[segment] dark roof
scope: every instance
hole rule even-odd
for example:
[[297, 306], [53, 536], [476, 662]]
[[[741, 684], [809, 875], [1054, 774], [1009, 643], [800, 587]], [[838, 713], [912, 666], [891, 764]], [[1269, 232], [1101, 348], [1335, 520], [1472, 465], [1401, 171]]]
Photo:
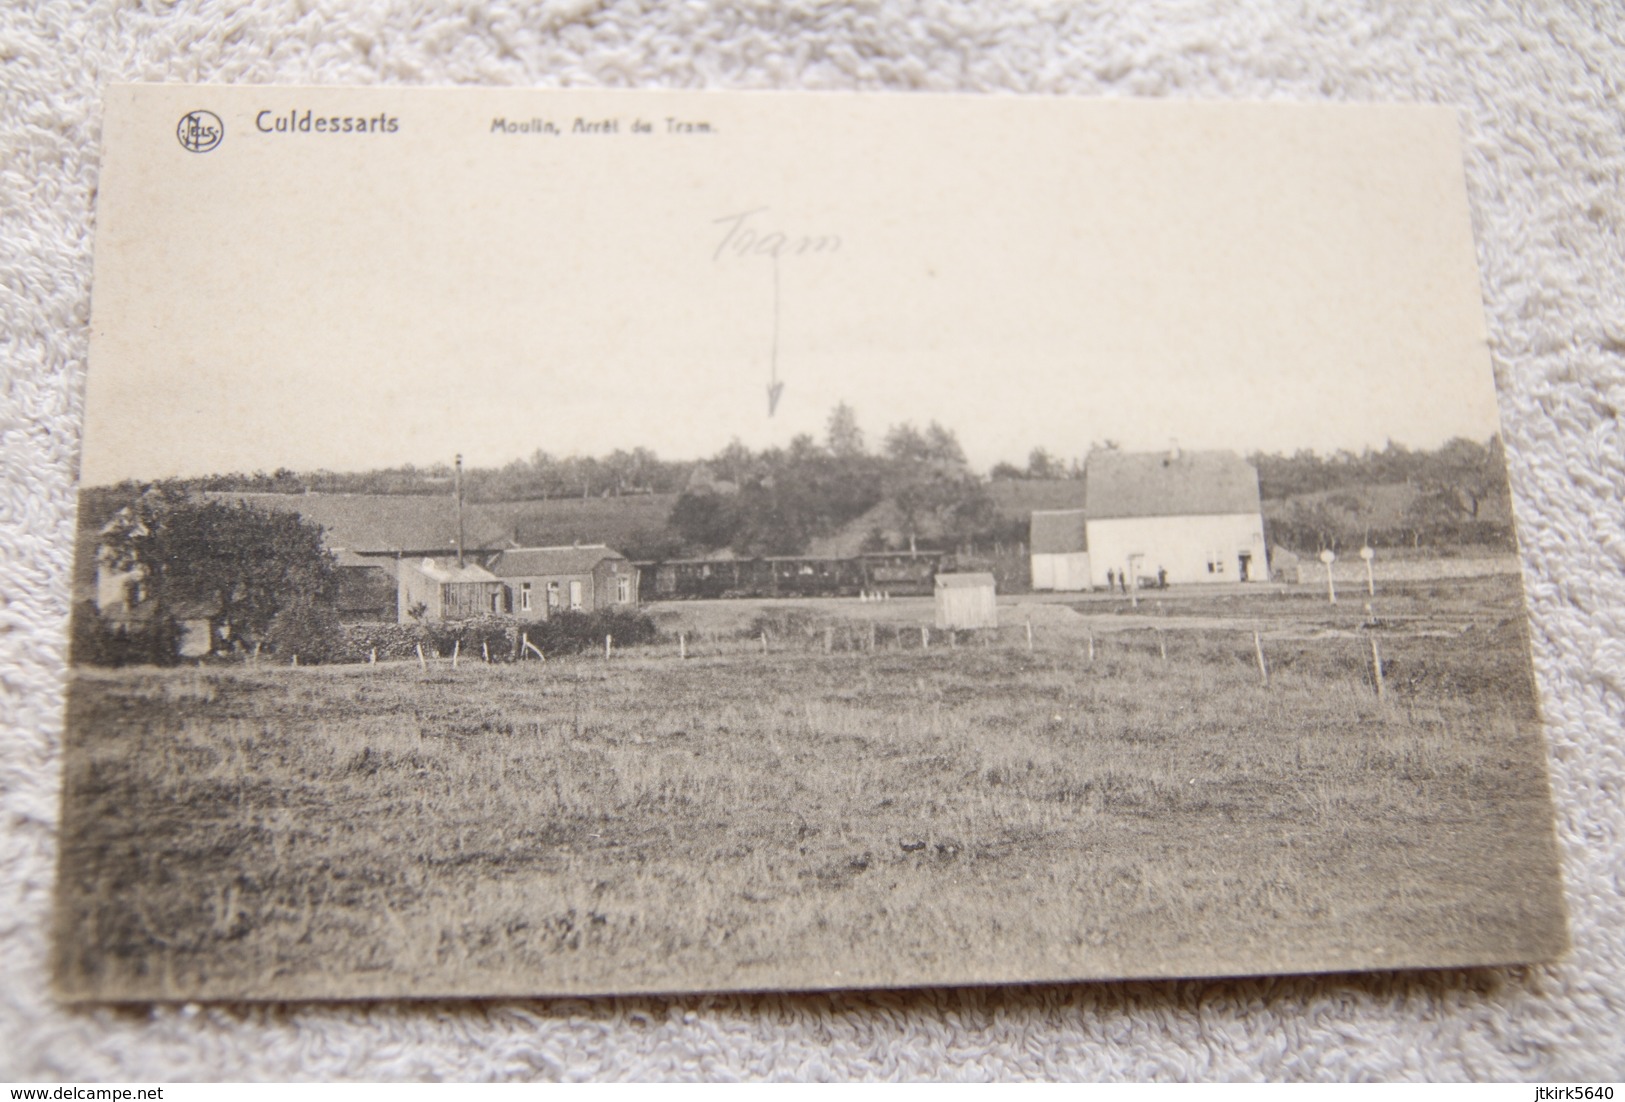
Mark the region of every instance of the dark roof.
[[348, 550], [341, 549], [334, 551], [335, 564], [342, 568], [360, 568], [377, 570], [387, 572], [389, 568], [377, 558], [364, 556]]
[[608, 559], [626, 561], [623, 555], [603, 545], [510, 549], [502, 552], [492, 561], [490, 568], [495, 575], [502, 577], [541, 576], [590, 573], [598, 564]]
[[1034, 511], [1031, 516], [1030, 535], [1031, 554], [1073, 553], [1087, 551], [1086, 532], [1086, 514], [1083, 509], [1057, 511]]
[[[295, 512], [327, 529], [328, 547], [366, 554], [444, 555], [455, 551], [457, 526], [455, 501], [449, 493], [428, 495], [208, 493], [202, 497], [226, 501], [241, 501], [263, 508]], [[523, 544], [538, 545], [615, 543], [664, 524], [675, 500], [675, 495], [639, 495], [614, 498], [569, 498], [508, 502], [466, 502], [464, 511], [465, 551], [494, 551]]]
[[[260, 508], [298, 513], [307, 521], [321, 525], [326, 531], [329, 548], [366, 553], [443, 553], [455, 551], [457, 539], [457, 512], [455, 502], [449, 495], [211, 493], [203, 496], [216, 500], [241, 501]], [[476, 550], [497, 547], [508, 534], [501, 525], [489, 521], [472, 508], [465, 508], [465, 549]]]
[[993, 574], [985, 572], [968, 572], [964, 573], [940, 574], [935, 575], [935, 583], [938, 588], [977, 588], [984, 587], [992, 589], [995, 585], [995, 579]]
[[1086, 469], [1086, 500], [1090, 520], [1141, 517], [1258, 514], [1261, 510], [1257, 471], [1239, 455], [1229, 451], [1191, 451], [1144, 453], [1097, 450], [1089, 456]]
[[1007, 517], [1024, 517], [1035, 511], [1065, 510], [1082, 508], [1085, 504], [1085, 486], [1082, 478], [1062, 479], [994, 479], [988, 485], [989, 495], [1000, 514]]
[[408, 558], [402, 560], [402, 567], [412, 569], [440, 583], [494, 582], [498, 580], [494, 575], [479, 565], [465, 561], [461, 567], [453, 557], [444, 559], [424, 558]]

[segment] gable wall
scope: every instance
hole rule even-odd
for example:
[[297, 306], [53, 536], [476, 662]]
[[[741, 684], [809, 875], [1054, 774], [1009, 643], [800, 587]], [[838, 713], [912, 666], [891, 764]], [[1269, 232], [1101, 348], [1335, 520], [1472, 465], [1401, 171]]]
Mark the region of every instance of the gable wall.
[[[1092, 585], [1105, 587], [1107, 570], [1120, 571], [1128, 569], [1131, 554], [1140, 553], [1138, 577], [1156, 577], [1159, 567], [1166, 570], [1169, 584], [1230, 583], [1240, 581], [1238, 557], [1245, 552], [1251, 556], [1250, 581], [1268, 581], [1268, 570], [1261, 515], [1255, 514], [1095, 519], [1088, 520], [1089, 564]], [[1209, 562], [1214, 556], [1219, 570], [1209, 571]]]

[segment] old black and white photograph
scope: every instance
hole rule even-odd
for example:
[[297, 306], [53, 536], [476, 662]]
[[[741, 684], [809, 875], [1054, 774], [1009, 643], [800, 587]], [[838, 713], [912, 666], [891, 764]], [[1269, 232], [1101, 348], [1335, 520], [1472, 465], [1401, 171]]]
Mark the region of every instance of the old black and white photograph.
[[1439, 108], [1118, 102], [993, 97], [152, 86], [109, 90], [85, 406], [54, 959], [57, 989], [72, 1000], [288, 999], [827, 989], [1452, 967], [1555, 960], [1568, 944], [1520, 567], [1454, 114]]

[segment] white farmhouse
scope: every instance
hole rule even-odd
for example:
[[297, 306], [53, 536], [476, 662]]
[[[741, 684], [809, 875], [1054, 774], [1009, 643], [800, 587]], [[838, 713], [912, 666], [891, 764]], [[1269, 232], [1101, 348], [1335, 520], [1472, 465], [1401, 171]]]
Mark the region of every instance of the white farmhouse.
[[1267, 581], [1269, 576], [1257, 471], [1238, 454], [1228, 451], [1182, 451], [1177, 448], [1158, 453], [1132, 453], [1099, 449], [1089, 456], [1085, 472], [1086, 543], [1091, 582], [1096, 587], [1107, 585], [1107, 574], [1154, 582], [1160, 578], [1171, 584]]

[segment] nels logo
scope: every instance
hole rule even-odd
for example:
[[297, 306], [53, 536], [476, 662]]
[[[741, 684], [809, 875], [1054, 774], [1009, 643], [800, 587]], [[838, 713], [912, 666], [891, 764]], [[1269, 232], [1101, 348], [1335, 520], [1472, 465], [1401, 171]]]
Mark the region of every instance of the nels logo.
[[188, 113], [181, 118], [176, 130], [177, 138], [184, 149], [196, 153], [206, 153], [217, 147], [223, 138], [224, 128], [221, 119], [215, 114], [206, 110], [196, 110]]

